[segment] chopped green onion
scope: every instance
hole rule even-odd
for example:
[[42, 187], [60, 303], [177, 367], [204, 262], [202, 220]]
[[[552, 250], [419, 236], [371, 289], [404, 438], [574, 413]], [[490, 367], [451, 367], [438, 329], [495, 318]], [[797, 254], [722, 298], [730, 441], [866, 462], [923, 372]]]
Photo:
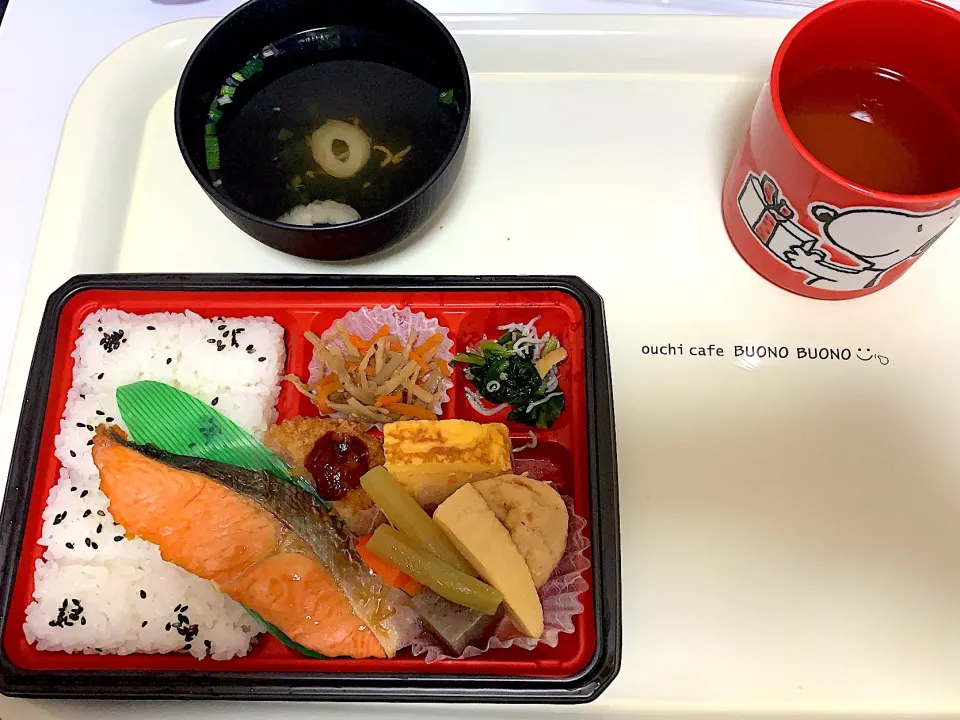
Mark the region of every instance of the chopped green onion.
[[454, 356], [453, 361], [463, 363], [475, 365], [482, 365], [486, 363], [483, 357], [471, 354], [461, 353]]
[[223, 113], [222, 111], [216, 108], [211, 108], [208, 114], [208, 118], [215, 123], [222, 117]]
[[224, 96], [232, 97], [236, 91], [236, 87], [234, 86], [223, 84], [220, 89], [219, 95]]
[[441, 103], [449, 105], [453, 104], [454, 100], [454, 91], [451, 89], [441, 93], [439, 98]]
[[504, 346], [497, 342], [490, 340], [482, 340], [476, 347], [484, 353], [488, 353], [499, 356], [505, 356], [511, 354]]
[[216, 135], [216, 123], [207, 123], [205, 127], [205, 135], [210, 136]]
[[285, 142], [290, 139], [294, 137], [294, 133], [286, 128], [281, 128], [278, 134], [278, 140], [281, 142]]
[[220, 170], [220, 154], [218, 138], [215, 136], [205, 135], [206, 161], [208, 170]]

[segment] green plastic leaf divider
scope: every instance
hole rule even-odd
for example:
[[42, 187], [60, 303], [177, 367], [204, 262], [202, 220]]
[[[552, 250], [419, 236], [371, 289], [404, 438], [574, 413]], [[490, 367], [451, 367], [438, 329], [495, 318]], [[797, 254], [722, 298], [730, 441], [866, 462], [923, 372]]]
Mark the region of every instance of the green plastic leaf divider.
[[117, 388], [116, 395], [120, 414], [134, 442], [141, 444], [151, 444], [168, 453], [217, 461], [255, 471], [264, 471], [296, 485], [320, 502], [320, 498], [311, 484], [302, 478], [290, 475], [288, 465], [254, 437], [210, 405], [168, 384], [152, 381], [139, 381]]
[[249, 614], [259, 621], [266, 629], [284, 645], [306, 656], [316, 659], [327, 659], [327, 657], [295, 642], [280, 629], [265, 620], [257, 613], [249, 608], [245, 608]]

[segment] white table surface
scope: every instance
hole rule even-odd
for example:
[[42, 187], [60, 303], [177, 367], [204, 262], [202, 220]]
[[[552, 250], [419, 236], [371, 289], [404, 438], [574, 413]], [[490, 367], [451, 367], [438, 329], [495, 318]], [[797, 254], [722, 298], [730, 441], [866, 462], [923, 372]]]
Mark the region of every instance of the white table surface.
[[[0, 376], [5, 378], [22, 298], [62, 126], [72, 98], [85, 76], [112, 50], [135, 35], [162, 24], [186, 18], [223, 15], [241, 2], [238, 0], [13, 0], [0, 27], [0, 139], [0, 295], [6, 311], [0, 314]], [[291, 704], [172, 703], [113, 703], [16, 700], [0, 696], [0, 717], [4, 720], [103, 719], [135, 717], [145, 720], [186, 720], [235, 717], [241, 713], [246, 720], [312, 717], [367, 718], [389, 712], [393, 718], [450, 717], [450, 709], [434, 708], [432, 713], [410, 707], [358, 707]], [[799, 16], [803, 6], [734, 0], [420, 0], [435, 13], [636, 13], [693, 12], [708, 14], [751, 14]], [[598, 718], [600, 711], [582, 707], [556, 711], [537, 709], [472, 708], [478, 717], [538, 717], [575, 711]]]

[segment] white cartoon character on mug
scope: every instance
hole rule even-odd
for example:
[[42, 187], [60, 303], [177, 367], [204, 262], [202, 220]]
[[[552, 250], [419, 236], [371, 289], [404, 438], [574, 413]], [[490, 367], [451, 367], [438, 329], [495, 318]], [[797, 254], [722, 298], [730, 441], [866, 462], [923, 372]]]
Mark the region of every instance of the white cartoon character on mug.
[[960, 200], [945, 209], [925, 214], [909, 213], [889, 208], [874, 207], [839, 209], [823, 203], [811, 203], [809, 213], [820, 224], [822, 235], [857, 262], [858, 267], [830, 262], [825, 251], [817, 248], [813, 242], [796, 245], [784, 253], [783, 257], [790, 266], [814, 276], [806, 283], [811, 286], [839, 290], [854, 290], [874, 287], [885, 272], [908, 259], [918, 256], [934, 243], [960, 214]]

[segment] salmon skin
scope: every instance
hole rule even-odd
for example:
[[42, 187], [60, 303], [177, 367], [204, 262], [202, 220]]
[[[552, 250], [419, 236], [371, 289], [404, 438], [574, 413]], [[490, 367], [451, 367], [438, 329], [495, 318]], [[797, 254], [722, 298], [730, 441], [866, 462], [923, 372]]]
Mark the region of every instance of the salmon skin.
[[303, 646], [325, 655], [349, 655], [355, 657], [391, 657], [418, 631], [416, 615], [403, 595], [383, 583], [360, 559], [341, 523], [314, 502], [310, 495], [293, 484], [261, 471], [252, 471], [210, 460], [170, 454], [153, 446], [132, 444], [117, 428], [100, 426], [95, 433], [93, 455], [101, 476], [101, 488], [109, 498], [111, 512], [127, 530], [159, 546], [163, 558], [199, 576], [211, 580], [226, 594], [253, 610]]

